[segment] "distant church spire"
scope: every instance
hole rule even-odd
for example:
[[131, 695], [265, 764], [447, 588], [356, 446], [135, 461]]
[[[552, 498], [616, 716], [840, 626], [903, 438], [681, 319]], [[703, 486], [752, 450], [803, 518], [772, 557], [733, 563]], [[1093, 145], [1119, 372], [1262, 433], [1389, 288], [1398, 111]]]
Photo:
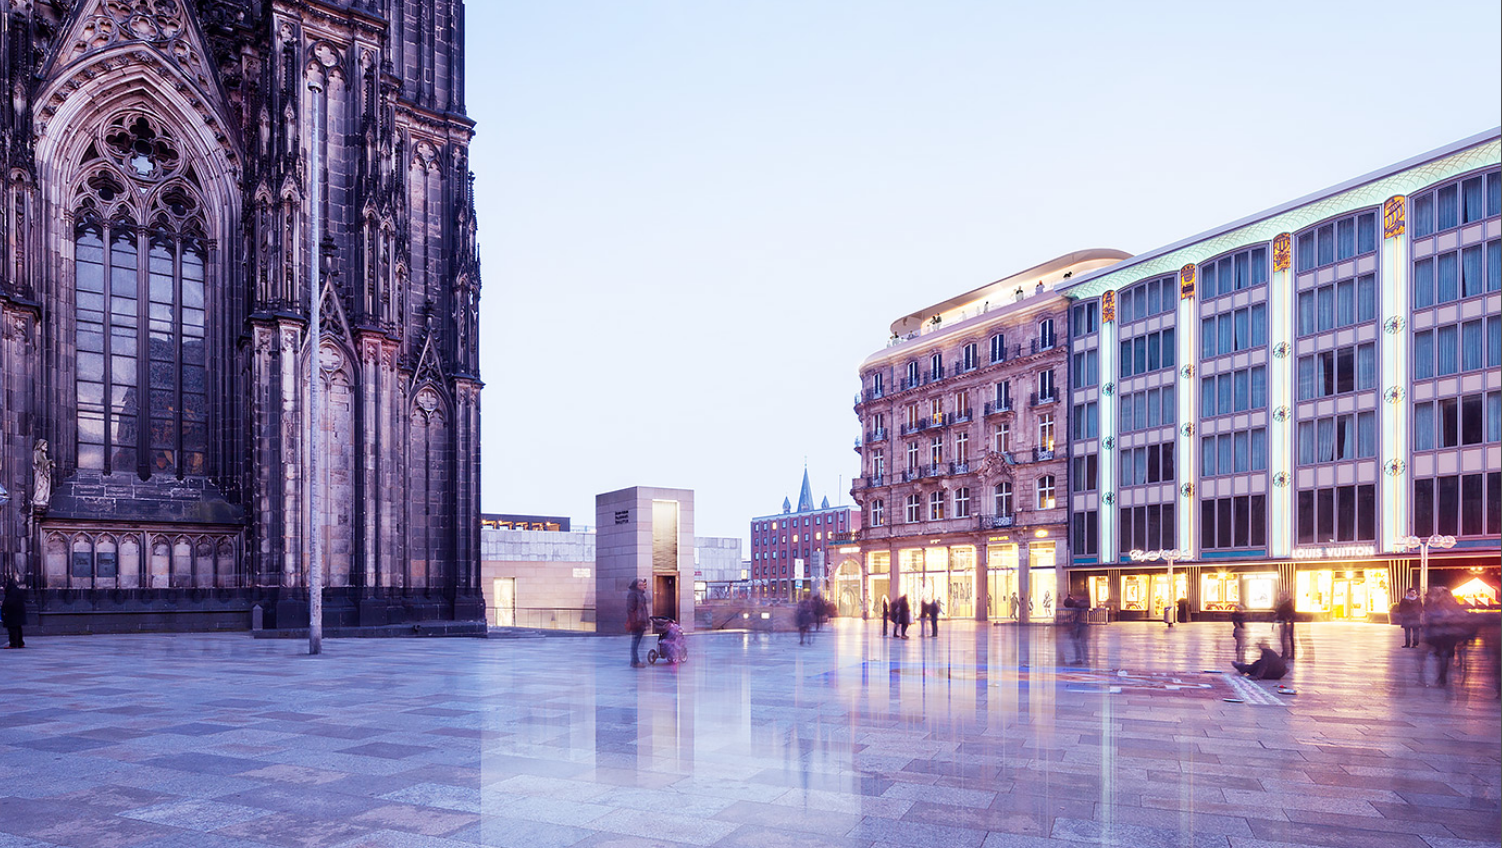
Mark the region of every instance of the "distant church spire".
[[797, 510], [799, 513], [813, 511], [815, 507], [812, 495], [808, 474], [807, 467], [805, 467]]
[[785, 515], [791, 511], [791, 503], [789, 499], [785, 497], [782, 510]]

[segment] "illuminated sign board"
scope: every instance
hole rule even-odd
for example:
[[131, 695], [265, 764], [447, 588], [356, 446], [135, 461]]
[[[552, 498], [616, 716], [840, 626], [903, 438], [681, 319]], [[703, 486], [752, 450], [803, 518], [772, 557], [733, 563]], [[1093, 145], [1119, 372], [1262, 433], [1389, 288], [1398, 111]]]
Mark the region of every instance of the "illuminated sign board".
[[1145, 551], [1138, 549], [1129, 551], [1129, 556], [1133, 562], [1156, 561], [1162, 560], [1170, 562], [1191, 559], [1190, 552], [1178, 549]]
[[1294, 560], [1370, 558], [1376, 554], [1376, 548], [1372, 545], [1347, 545], [1343, 546], [1333, 546], [1294, 548], [1291, 553]]

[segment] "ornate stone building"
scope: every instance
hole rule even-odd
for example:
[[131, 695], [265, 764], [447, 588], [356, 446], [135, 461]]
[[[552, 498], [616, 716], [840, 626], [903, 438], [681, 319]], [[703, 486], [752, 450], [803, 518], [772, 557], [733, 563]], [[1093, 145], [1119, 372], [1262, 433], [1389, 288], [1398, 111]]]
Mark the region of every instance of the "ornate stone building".
[[[853, 482], [852, 494], [862, 510], [858, 540], [867, 615], [881, 615], [882, 601], [908, 594], [915, 613], [919, 600], [940, 600], [946, 616], [960, 618], [1050, 620], [1060, 598], [1068, 555], [1067, 377], [1067, 301], [1053, 290], [1075, 275], [1115, 264], [1129, 255], [1115, 250], [1085, 250], [1066, 255], [909, 314], [893, 322], [888, 347], [868, 357], [860, 368], [862, 388], [855, 407], [864, 435], [858, 444], [863, 474]], [[848, 567], [842, 563], [838, 576], [843, 586]]]
[[6, 165], [0, 221], [3, 390], [0, 394], [0, 481], [14, 497], [0, 512], [2, 564], [30, 587], [44, 630], [243, 628], [256, 602], [277, 626], [306, 625], [307, 591], [311, 257], [322, 251], [319, 421], [327, 448], [317, 457], [329, 626], [483, 617], [478, 581], [479, 393], [476, 334], [479, 276], [468, 146], [474, 129], [463, 104], [463, 0], [35, 0], [11, 0], [0, 19], [0, 75], [11, 98], [0, 111], [0, 139]]

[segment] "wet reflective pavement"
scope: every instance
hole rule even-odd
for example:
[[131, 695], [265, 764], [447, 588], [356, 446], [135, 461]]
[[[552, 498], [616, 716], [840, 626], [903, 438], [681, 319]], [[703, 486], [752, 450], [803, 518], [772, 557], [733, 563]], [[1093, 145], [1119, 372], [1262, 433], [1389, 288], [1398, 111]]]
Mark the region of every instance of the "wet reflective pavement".
[[[877, 623], [836, 620], [805, 647], [794, 634], [695, 634], [685, 664], [631, 669], [628, 637], [330, 640], [316, 659], [301, 641], [253, 640], [242, 634], [31, 638], [27, 649], [0, 654], [0, 848], [135, 846], [154, 848], [561, 846], [860, 846], [1252, 846], [1306, 845], [1360, 848], [1493, 848], [1498, 845], [1502, 755], [1494, 671], [1474, 649], [1445, 689], [1419, 684], [1418, 651], [1402, 649], [1398, 627], [1330, 623], [1302, 626], [1288, 694], [1230, 673], [1229, 624], [1091, 626], [1083, 664], [1060, 630], [943, 622], [939, 638], [882, 639]], [[1253, 624], [1253, 641], [1271, 630]]]

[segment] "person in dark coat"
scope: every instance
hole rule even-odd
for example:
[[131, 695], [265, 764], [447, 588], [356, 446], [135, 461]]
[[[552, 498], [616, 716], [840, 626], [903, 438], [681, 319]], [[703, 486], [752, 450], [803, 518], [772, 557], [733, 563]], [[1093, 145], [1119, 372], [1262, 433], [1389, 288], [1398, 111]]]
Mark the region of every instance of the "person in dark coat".
[[1279, 680], [1287, 673], [1287, 664], [1278, 653], [1273, 651], [1265, 640], [1258, 642], [1260, 653], [1259, 659], [1252, 663], [1233, 662], [1233, 666], [1241, 673], [1252, 679]]
[[1420, 599], [1416, 588], [1410, 587], [1406, 594], [1397, 604], [1397, 623], [1402, 627], [1405, 641], [1402, 647], [1407, 648], [1418, 648], [1420, 644], [1420, 630], [1423, 608], [1423, 603]]
[[6, 583], [3, 602], [0, 602], [0, 617], [8, 631], [9, 641], [7, 648], [12, 649], [25, 648], [22, 629], [24, 623], [26, 598], [25, 592], [12, 577]]
[[930, 635], [937, 637], [938, 633], [938, 622], [941, 609], [941, 601], [936, 598], [928, 604], [928, 609], [930, 628]]
[[1275, 610], [1275, 616], [1280, 626], [1281, 642], [1281, 655], [1283, 660], [1293, 660], [1295, 656], [1294, 624], [1295, 616], [1295, 607], [1293, 598], [1285, 591], [1281, 596]]
[[631, 666], [639, 668], [645, 665], [640, 659], [639, 648], [649, 621], [646, 594], [640, 578], [632, 581], [628, 590], [626, 631], [632, 634], [631, 651]]
[[881, 613], [882, 617], [882, 636], [885, 638], [888, 634], [888, 627], [891, 621], [892, 615], [890, 604], [888, 598], [884, 595], [882, 599]]
[[905, 594], [898, 597], [893, 607], [893, 638], [908, 639], [907, 630], [911, 622], [911, 606], [908, 598]]
[[796, 610], [796, 622], [800, 638], [800, 645], [811, 642], [810, 631], [814, 624], [815, 613], [813, 608], [814, 600], [810, 598], [804, 598], [798, 604]]
[[1246, 625], [1246, 616], [1244, 607], [1238, 602], [1230, 615], [1233, 628], [1233, 636], [1235, 655], [1235, 662], [1241, 662], [1245, 655]]

